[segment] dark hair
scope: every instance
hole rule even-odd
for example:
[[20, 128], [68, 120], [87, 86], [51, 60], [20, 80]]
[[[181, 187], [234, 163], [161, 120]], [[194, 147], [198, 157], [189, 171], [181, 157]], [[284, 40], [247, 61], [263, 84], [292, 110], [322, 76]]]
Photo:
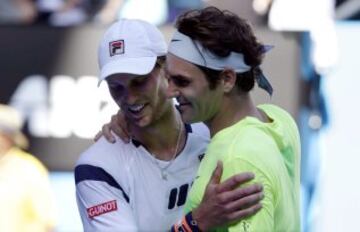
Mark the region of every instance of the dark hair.
[[156, 67], [162, 68], [166, 60], [166, 56], [165, 55], [163, 56], [158, 56], [156, 61], [155, 66]]
[[[263, 45], [259, 42], [257, 40], [249, 24], [243, 19], [231, 12], [226, 10], [222, 11], [214, 7], [208, 7], [203, 9], [189, 11], [181, 15], [176, 22], [176, 27], [180, 32], [201, 43], [201, 45], [212, 53], [220, 57], [225, 57], [229, 56], [231, 52], [235, 52], [242, 53], [244, 56], [245, 63], [251, 67], [250, 71], [243, 73], [237, 73], [237, 77], [236, 84], [240, 90], [247, 92], [251, 90], [254, 86], [255, 80], [255, 75], [254, 75], [262, 61], [263, 55]], [[215, 88], [218, 82], [221, 71], [214, 70], [201, 66], [197, 66], [205, 73], [211, 89]]]

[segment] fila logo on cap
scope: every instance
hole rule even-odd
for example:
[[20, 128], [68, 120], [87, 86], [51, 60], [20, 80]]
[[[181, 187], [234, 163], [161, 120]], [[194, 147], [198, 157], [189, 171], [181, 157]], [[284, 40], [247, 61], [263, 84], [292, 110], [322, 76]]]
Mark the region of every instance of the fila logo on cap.
[[124, 42], [124, 40], [116, 40], [118, 41], [113, 41], [109, 43], [109, 48], [110, 56], [118, 55], [120, 54], [124, 54], [124, 45], [125, 47]]

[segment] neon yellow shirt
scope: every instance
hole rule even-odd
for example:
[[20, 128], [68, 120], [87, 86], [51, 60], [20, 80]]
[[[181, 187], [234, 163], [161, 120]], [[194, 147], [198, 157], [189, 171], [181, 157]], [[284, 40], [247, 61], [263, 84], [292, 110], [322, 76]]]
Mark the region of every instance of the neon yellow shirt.
[[46, 169], [35, 157], [16, 148], [13, 148], [2, 157], [0, 157], [0, 203], [1, 207], [0, 216], [0, 231], [19, 232], [41, 232], [48, 231], [54, 227], [55, 223], [55, 215], [54, 204], [50, 190], [50, 185], [48, 177], [48, 173]]
[[264, 198], [262, 201], [262, 208], [257, 214], [233, 224], [226, 228], [220, 228], [215, 231], [232, 231], [236, 232], [247, 231], [292, 231], [300, 231], [299, 200], [300, 174], [300, 141], [297, 127], [290, 115], [280, 108], [273, 105], [262, 105], [257, 107], [262, 110], [272, 121], [268, 123], [264, 123], [253, 117], [247, 117], [232, 126], [219, 131], [212, 139], [205, 156], [202, 161], [198, 172], [198, 176], [193, 185], [186, 203], [185, 210], [188, 212], [197, 207], [200, 203], [204, 193], [205, 189], [218, 160], [223, 161], [223, 173], [221, 182], [236, 174], [247, 171], [255, 173], [255, 179], [249, 183], [261, 183], [264, 187]]

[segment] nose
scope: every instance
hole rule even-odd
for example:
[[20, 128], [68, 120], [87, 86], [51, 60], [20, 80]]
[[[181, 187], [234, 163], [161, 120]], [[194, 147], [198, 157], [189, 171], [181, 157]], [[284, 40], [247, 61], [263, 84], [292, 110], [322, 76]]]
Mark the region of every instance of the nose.
[[130, 90], [132, 89], [128, 89], [124, 91], [122, 95], [121, 93], [120, 100], [121, 102], [127, 104], [127, 105], [131, 105], [136, 103], [137, 97], [138, 96], [136, 92], [137, 91]]
[[168, 82], [168, 87], [166, 93], [167, 97], [170, 98], [174, 98], [178, 97], [180, 93], [176, 86], [171, 80], [171, 78]]

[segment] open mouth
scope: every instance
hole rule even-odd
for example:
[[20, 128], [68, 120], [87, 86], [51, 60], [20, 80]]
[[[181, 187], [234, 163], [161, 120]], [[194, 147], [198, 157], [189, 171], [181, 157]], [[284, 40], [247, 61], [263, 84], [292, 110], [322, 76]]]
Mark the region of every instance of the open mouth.
[[190, 103], [184, 102], [183, 103], [179, 103], [177, 106], [177, 107], [180, 111], [184, 109], [185, 107], [189, 107], [192, 105]]
[[146, 104], [137, 104], [129, 106], [128, 107], [128, 111], [134, 114], [138, 114], [139, 113], [145, 108]]
[[186, 108], [187, 107], [191, 107], [191, 103], [186, 100], [182, 97], [177, 97], [176, 100], [176, 108], [181, 112], [183, 112]]

